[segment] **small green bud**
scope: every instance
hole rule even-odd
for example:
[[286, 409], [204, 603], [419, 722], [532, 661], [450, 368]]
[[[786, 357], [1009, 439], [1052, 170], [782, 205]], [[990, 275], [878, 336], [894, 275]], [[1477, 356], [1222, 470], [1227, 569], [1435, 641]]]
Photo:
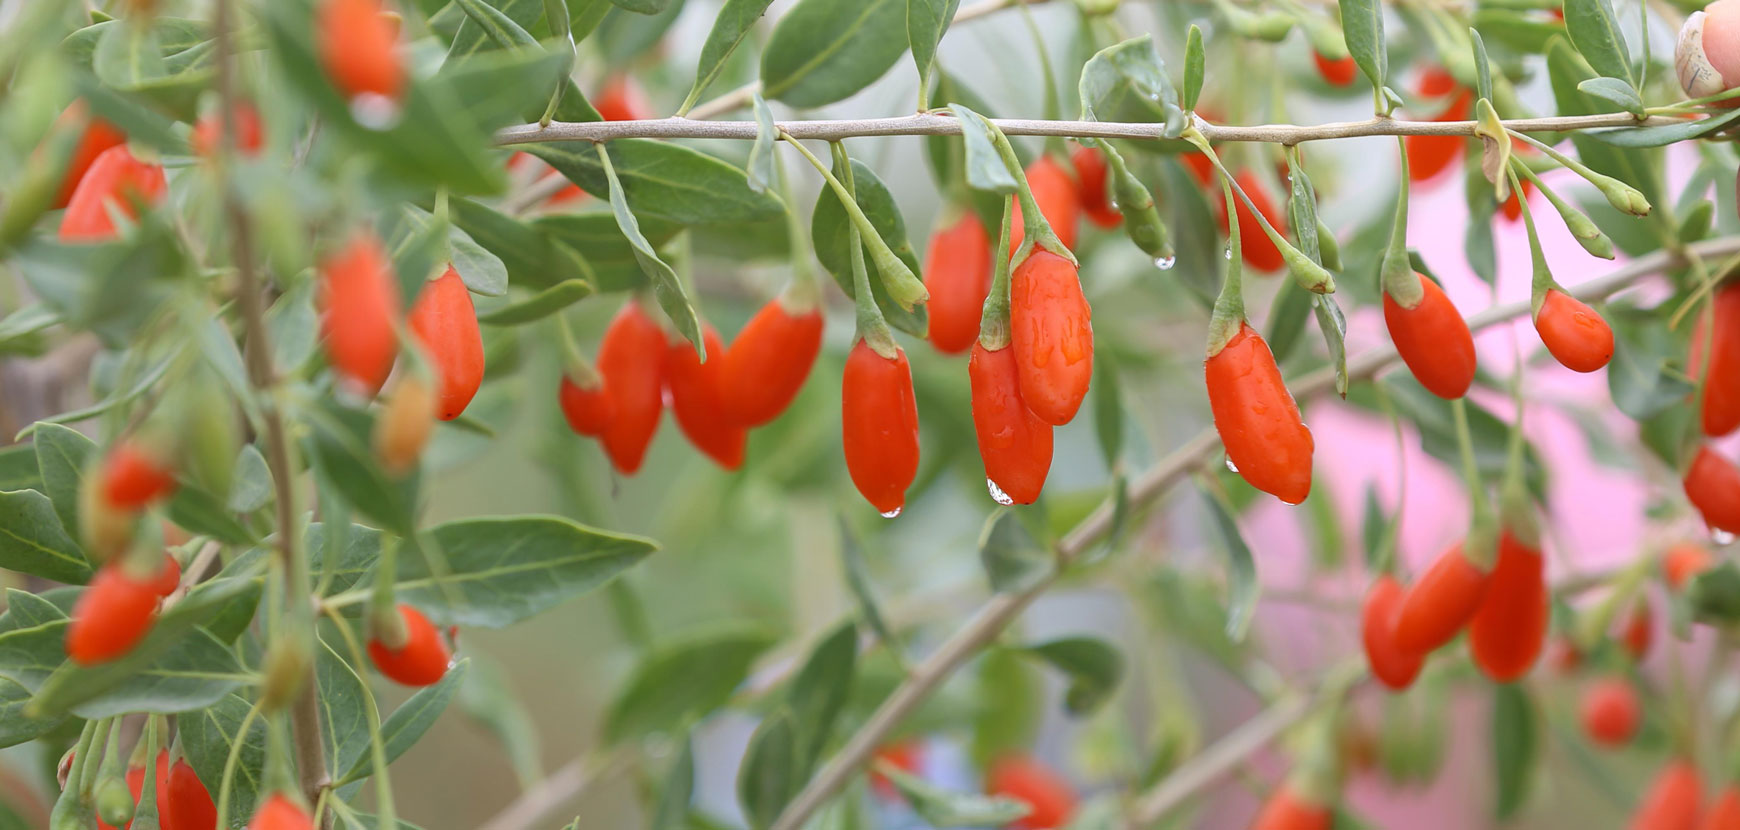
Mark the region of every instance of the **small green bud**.
[[1299, 285], [1309, 291], [1320, 294], [1334, 293], [1335, 287], [1333, 276], [1322, 266], [1315, 262], [1291, 245], [1283, 242], [1280, 249], [1290, 273]]
[[1100, 16], [1114, 13], [1120, 5], [1120, 0], [1076, 0], [1077, 7], [1084, 15], [1093, 16]]
[[1338, 271], [1342, 269], [1342, 265], [1339, 244], [1333, 232], [1319, 216], [1317, 229], [1319, 256], [1323, 266], [1331, 271]]
[[125, 781], [118, 776], [109, 776], [98, 782], [94, 795], [97, 815], [108, 825], [118, 827], [125, 825], [132, 820], [135, 807], [133, 797]]
[[1643, 194], [1634, 188], [1614, 178], [1598, 174], [1592, 181], [1601, 191], [1611, 205], [1616, 209], [1631, 215], [1641, 217], [1649, 215], [1651, 206]]

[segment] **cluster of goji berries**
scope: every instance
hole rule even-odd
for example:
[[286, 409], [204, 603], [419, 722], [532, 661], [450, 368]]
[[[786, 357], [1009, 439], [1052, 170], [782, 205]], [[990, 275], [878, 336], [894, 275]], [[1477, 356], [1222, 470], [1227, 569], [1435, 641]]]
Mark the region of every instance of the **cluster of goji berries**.
[[[155, 758], [153, 792], [157, 813], [157, 826], [164, 830], [216, 830], [217, 812], [211, 793], [185, 758], [177, 752], [172, 762], [169, 749], [160, 749]], [[137, 759], [125, 772], [125, 783], [131, 797], [131, 806], [135, 807], [143, 796], [147, 769], [143, 759]], [[95, 825], [102, 830], [118, 830], [99, 817]], [[119, 825], [119, 830], [127, 830], [134, 823], [129, 819]]]
[[[1710, 439], [1728, 435], [1740, 428], [1740, 282], [1731, 282], [1716, 291], [1710, 316], [1701, 318], [1693, 330], [1687, 371], [1694, 378], [1703, 378], [1703, 395], [1700, 421], [1703, 434]], [[1685, 494], [1710, 528], [1726, 535], [1740, 534], [1740, 466], [1707, 444], [1698, 448], [1684, 474], [1683, 483]]]
[[1645, 792], [1628, 825], [1631, 830], [1735, 830], [1740, 827], [1740, 784], [1730, 781], [1721, 786], [1714, 800], [1705, 807], [1703, 783], [1697, 765], [1687, 757], [1671, 759], [1656, 775]]

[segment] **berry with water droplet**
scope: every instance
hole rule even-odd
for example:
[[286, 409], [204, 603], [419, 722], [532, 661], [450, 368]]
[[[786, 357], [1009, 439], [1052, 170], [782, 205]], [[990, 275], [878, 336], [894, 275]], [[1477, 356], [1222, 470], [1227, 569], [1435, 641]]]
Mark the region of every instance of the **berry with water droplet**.
[[991, 242], [979, 217], [971, 210], [960, 210], [956, 218], [939, 229], [931, 238], [924, 265], [924, 282], [930, 295], [926, 303], [929, 320], [929, 336], [934, 348], [946, 354], [957, 354], [971, 348], [979, 333], [983, 306], [990, 287], [992, 260]]
[[1075, 264], [1051, 252], [1037, 249], [1015, 267], [1011, 280], [1010, 313], [1011, 335], [1010, 344], [1017, 365], [1022, 399], [1035, 415], [1054, 426], [1072, 421], [1087, 393], [1092, 378], [1094, 349], [1090, 307], [1084, 296]]
[[919, 426], [910, 368], [904, 351], [894, 345], [894, 357], [883, 357], [860, 338], [846, 360], [842, 382], [842, 413], [843, 449], [849, 475], [862, 496], [887, 518], [897, 514], [905, 505], [906, 491], [916, 476], [919, 459]]
[[[1246, 265], [1260, 272], [1277, 272], [1285, 266], [1285, 260], [1280, 249], [1264, 231], [1258, 213], [1279, 234], [1286, 235], [1288, 227], [1287, 219], [1278, 209], [1256, 175], [1247, 169], [1233, 175], [1239, 187], [1256, 207], [1255, 213], [1245, 201], [1235, 195], [1234, 206], [1240, 234], [1240, 254]], [[1213, 199], [1217, 218], [1223, 234], [1230, 234], [1230, 224], [1227, 218], [1224, 198]]]
[[972, 415], [979, 449], [992, 495], [1004, 494], [999, 503], [1031, 504], [1039, 497], [1051, 465], [1053, 448], [1052, 425], [1031, 412], [1022, 400], [1017, 362], [1012, 347], [989, 351], [981, 343], [974, 343], [969, 362]]
[[1296, 402], [1286, 387], [1272, 353], [1260, 335], [1241, 320], [1238, 332], [1205, 361], [1205, 381], [1214, 422], [1232, 466], [1249, 484], [1290, 504], [1299, 504], [1310, 494], [1314, 440], [1301, 418]]
[[1432, 393], [1444, 399], [1457, 399], [1465, 395], [1474, 378], [1477, 362], [1471, 331], [1460, 313], [1435, 281], [1416, 273], [1422, 296], [1411, 306], [1405, 306], [1385, 290], [1383, 302], [1386, 327], [1400, 356], [1416, 379]]

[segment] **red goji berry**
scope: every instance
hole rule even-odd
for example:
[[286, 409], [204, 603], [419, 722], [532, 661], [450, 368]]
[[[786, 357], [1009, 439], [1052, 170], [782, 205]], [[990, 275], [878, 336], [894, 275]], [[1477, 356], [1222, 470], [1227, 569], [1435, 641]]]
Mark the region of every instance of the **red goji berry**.
[[167, 190], [166, 176], [161, 166], [140, 161], [124, 144], [106, 149], [92, 162], [75, 189], [62, 216], [58, 237], [64, 242], [101, 242], [113, 239], [119, 234], [109, 211], [111, 202], [124, 215], [132, 219], [138, 219], [140, 205], [153, 205], [161, 201]]
[[1471, 332], [1466, 322], [1436, 282], [1416, 273], [1423, 294], [1418, 304], [1410, 308], [1402, 306], [1386, 290], [1383, 301], [1386, 326], [1399, 355], [1417, 380], [1433, 394], [1446, 399], [1457, 399], [1466, 394], [1477, 368], [1476, 356]]
[[[1409, 168], [1410, 181], [1422, 182], [1435, 178], [1450, 167], [1463, 152], [1463, 139], [1458, 136], [1410, 135], [1403, 140]], [[1416, 88], [1422, 97], [1439, 97], [1454, 94], [1447, 107], [1430, 120], [1443, 121], [1465, 120], [1471, 115], [1474, 99], [1471, 91], [1459, 88], [1453, 77], [1440, 68], [1431, 67], [1422, 76]]]
[[897, 345], [894, 358], [884, 358], [860, 338], [847, 359], [842, 380], [842, 420], [844, 453], [850, 477], [863, 497], [887, 518], [898, 515], [905, 505], [905, 492], [916, 476], [920, 454], [919, 427], [910, 369], [905, 353]]
[[1678, 590], [1684, 587], [1686, 582], [1714, 566], [1714, 558], [1704, 546], [1683, 542], [1674, 545], [1663, 554], [1663, 572], [1665, 580], [1671, 589]]
[[1636, 733], [1641, 717], [1641, 707], [1636, 690], [1626, 680], [1619, 678], [1605, 678], [1594, 683], [1584, 691], [1579, 707], [1580, 717], [1585, 733], [1592, 742], [1606, 747], [1617, 747], [1628, 743]]
[[485, 369], [485, 359], [480, 329], [470, 293], [455, 269], [450, 265], [440, 278], [425, 284], [409, 315], [408, 322], [439, 378], [439, 403], [436, 412], [440, 420], [451, 420], [461, 415], [480, 387]]
[[1480, 606], [1469, 626], [1470, 648], [1475, 664], [1494, 682], [1507, 683], [1521, 677], [1533, 667], [1543, 648], [1550, 618], [1548, 589], [1544, 579], [1543, 559], [1539, 551], [1524, 544], [1507, 531], [1500, 536], [1497, 559]]
[[724, 392], [727, 405], [736, 420], [750, 428], [766, 424], [782, 414], [801, 389], [820, 351], [824, 322], [820, 309], [789, 309], [784, 300], [777, 298], [766, 303], [739, 333], [724, 360]]
[[969, 362], [971, 406], [977, 441], [989, 485], [1005, 495], [1009, 503], [1031, 504], [1039, 497], [1051, 465], [1053, 445], [1052, 426], [1029, 410], [1021, 398], [1017, 364], [1012, 347], [989, 351], [980, 343], [974, 343]]
[[1312, 54], [1313, 61], [1321, 76], [1330, 84], [1337, 87], [1344, 87], [1352, 84], [1359, 68], [1351, 55], [1345, 55], [1337, 59], [1331, 59], [1314, 50]]
[[1083, 293], [1075, 264], [1044, 249], [1036, 249], [1015, 268], [1010, 282], [1011, 343], [1019, 373], [1022, 399], [1033, 413], [1052, 425], [1062, 425], [1072, 420], [1087, 393], [1093, 374], [1093, 338], [1090, 307]]
[[1580, 373], [1594, 372], [1606, 366], [1614, 351], [1613, 332], [1601, 315], [1586, 304], [1556, 289], [1549, 289], [1542, 305], [1534, 317], [1534, 323], [1541, 338], [1551, 354], [1565, 367]]
[[131, 650], [147, 632], [155, 618], [159, 597], [154, 579], [140, 580], [129, 575], [118, 562], [101, 568], [75, 604], [66, 639], [66, 651], [73, 661], [82, 665], [91, 665], [112, 660]]
[[402, 312], [399, 288], [391, 260], [373, 232], [363, 231], [353, 236], [342, 248], [327, 257], [321, 265], [320, 303], [322, 308], [321, 329], [329, 362], [342, 380], [360, 392], [372, 396], [384, 383], [391, 371], [398, 352], [397, 326]]
[[[1713, 300], [1714, 336], [1710, 339], [1711, 353], [1705, 384], [1702, 417], [1702, 424], [1705, 434], [1713, 437], [1726, 435], [1740, 427], [1740, 280], [1718, 289]], [[1705, 375], [1703, 361], [1707, 329], [1704, 316], [1700, 314], [1691, 338], [1688, 371], [1694, 379]]]
[[1079, 145], [1071, 151], [1071, 161], [1076, 174], [1078, 199], [1083, 212], [1094, 225], [1107, 229], [1118, 227], [1123, 221], [1122, 214], [1113, 203], [1108, 188], [1108, 165], [1103, 151], [1095, 147]]
[[[234, 140], [236, 152], [246, 156], [257, 155], [263, 146], [264, 134], [258, 111], [250, 104], [242, 103], [236, 109], [234, 115], [236, 133]], [[217, 154], [224, 125], [222, 113], [213, 112], [199, 119], [192, 131], [189, 142], [196, 155], [207, 158], [214, 158]]]
[[1290, 504], [1299, 504], [1310, 494], [1314, 441], [1264, 339], [1242, 321], [1239, 330], [1218, 353], [1208, 357], [1205, 363], [1205, 382], [1215, 426], [1231, 463], [1249, 484]]
[[[1046, 153], [1026, 167], [1026, 177], [1035, 203], [1063, 246], [1072, 250], [1075, 246], [1081, 209], [1076, 182], [1060, 161]], [[1023, 242], [1025, 231], [1019, 199], [1013, 210], [1010, 248], [1011, 252], [1017, 251]]]
[[992, 259], [991, 242], [981, 221], [971, 209], [963, 210], [953, 222], [939, 229], [931, 238], [924, 267], [925, 286], [930, 295], [926, 303], [929, 320], [929, 337], [934, 347], [944, 354], [958, 354], [970, 348], [979, 335], [983, 306], [990, 287]]
[[321, 64], [337, 89], [347, 98], [370, 93], [395, 101], [401, 96], [406, 80], [406, 70], [397, 45], [398, 25], [387, 13], [386, 6], [379, 0], [321, 0], [316, 17], [316, 38]]
[[875, 760], [870, 773], [870, 781], [873, 791], [885, 801], [894, 801], [900, 798], [899, 793], [892, 781], [875, 769], [877, 764], [886, 763], [910, 775], [920, 775], [923, 758], [923, 745], [918, 739], [907, 739], [885, 745], [876, 751]]
[[1532, 182], [1527, 180], [1522, 180], [1520, 188], [1512, 191], [1509, 197], [1500, 205], [1500, 213], [1507, 222], [1513, 223], [1520, 219], [1522, 214], [1522, 202], [1526, 200], [1533, 190], [1534, 186]]
[[[160, 800], [159, 807], [162, 830], [215, 830], [217, 823], [217, 811], [210, 792], [184, 758], [178, 758], [170, 768], [167, 784], [167, 797]], [[165, 759], [160, 757], [159, 768], [163, 766]]]
[[1652, 609], [1647, 597], [1640, 597], [1633, 606], [1621, 632], [1620, 642], [1627, 653], [1634, 660], [1640, 662], [1646, 658], [1653, 642], [1654, 628], [1654, 621]]
[[1658, 773], [1640, 802], [1629, 825], [1630, 830], [1695, 830], [1699, 816], [1702, 794], [1702, 785], [1697, 766], [1689, 760], [1672, 760]]
[[1561, 637], [1556, 642], [1552, 658], [1553, 668], [1561, 674], [1571, 674], [1581, 667], [1583, 660], [1583, 653], [1569, 637]]
[[598, 370], [613, 402], [615, 412], [602, 436], [602, 444], [615, 469], [625, 475], [632, 475], [640, 468], [646, 451], [658, 427], [663, 411], [663, 362], [667, 342], [663, 328], [632, 298], [617, 314], [606, 329], [597, 354]]
[[1708, 447], [1701, 447], [1684, 477], [1683, 486], [1689, 501], [1700, 513], [1710, 528], [1731, 534], [1740, 534], [1740, 468]]
[[703, 323], [703, 338], [708, 360], [701, 362], [692, 344], [680, 337], [667, 346], [663, 370], [665, 383], [670, 395], [672, 411], [681, 430], [695, 446], [726, 470], [737, 470], [743, 463], [748, 430], [730, 414], [724, 399], [724, 365], [728, 352], [717, 332], [710, 324]]
[[448, 647], [433, 624], [415, 607], [400, 602], [396, 608], [404, 624], [406, 639], [398, 648], [391, 648], [373, 636], [367, 645], [371, 659], [381, 673], [394, 681], [407, 686], [429, 686], [441, 680], [447, 670], [451, 657]]
[[1395, 643], [1401, 650], [1425, 655], [1448, 643], [1469, 621], [1479, 609], [1490, 576], [1470, 562], [1464, 554], [1462, 545], [1458, 544], [1443, 553], [1405, 592], [1396, 619]]
[[1275, 790], [1251, 826], [1251, 830], [1328, 830], [1331, 826], [1333, 817], [1330, 810], [1324, 806], [1314, 803], [1293, 792], [1291, 787], [1284, 785]]
[[1391, 575], [1382, 574], [1375, 579], [1365, 598], [1361, 623], [1363, 648], [1372, 673], [1385, 687], [1399, 692], [1410, 687], [1418, 676], [1424, 661], [1424, 655], [1399, 649], [1395, 642], [1396, 621], [1404, 593], [1402, 585]]
[[652, 117], [652, 109], [641, 86], [631, 76], [617, 72], [606, 79], [598, 94], [591, 102], [604, 121], [644, 120]]
[[[168, 789], [166, 785], [169, 767], [167, 750], [160, 749], [155, 762], [155, 797], [160, 813], [167, 799]], [[124, 776], [126, 784], [136, 806], [142, 799], [146, 770], [142, 765], [129, 767]], [[112, 826], [97, 817], [96, 824], [99, 830], [115, 830]], [[182, 830], [165, 820], [161, 825], [162, 830]], [[132, 821], [128, 821], [120, 830], [128, 830], [132, 825]]]
[[402, 475], [415, 467], [433, 431], [437, 404], [435, 394], [429, 382], [413, 373], [406, 373], [400, 377], [378, 413], [374, 425], [372, 438], [373, 448], [384, 469], [393, 475]]
[[98, 492], [107, 506], [124, 510], [138, 510], [173, 493], [177, 486], [174, 471], [161, 449], [141, 441], [123, 439], [110, 449], [102, 461], [97, 473]]
[[159, 570], [152, 580], [153, 591], [160, 597], [166, 597], [179, 587], [181, 575], [180, 563], [172, 556], [166, 553], [163, 558], [163, 563]]
[[558, 401], [568, 425], [577, 434], [595, 437], [602, 436], [609, 428], [614, 418], [615, 410], [614, 402], [599, 377], [594, 385], [582, 386], [564, 374], [559, 388]]
[[1077, 800], [1074, 790], [1065, 779], [1035, 758], [1025, 755], [1009, 755], [994, 761], [987, 774], [986, 791], [990, 794], [1006, 797], [1027, 804], [1030, 811], [1026, 816], [1007, 826], [1018, 830], [1048, 830], [1065, 826], [1074, 814]]
[[247, 826], [248, 830], [313, 830], [313, 822], [307, 811], [282, 793], [274, 793], [260, 805]]
[[1699, 826], [1699, 830], [1740, 830], [1740, 788], [1731, 783], [1722, 788], [1717, 797], [1706, 812]]
[[[1241, 256], [1245, 265], [1262, 272], [1275, 272], [1284, 267], [1285, 260], [1279, 248], [1266, 234], [1258, 217], [1258, 213], [1283, 237], [1288, 231], [1287, 220], [1270, 198], [1259, 179], [1249, 171], [1240, 171], [1234, 175], [1234, 179], [1256, 207], [1258, 212], [1253, 212], [1243, 199], [1235, 198], [1235, 210], [1241, 238]], [[1226, 216], [1224, 199], [1217, 196], [1213, 201], [1217, 218], [1223, 234], [1230, 234], [1230, 225]]]
[[50, 208], [57, 209], [66, 207], [79, 184], [96, 159], [107, 150], [124, 144], [127, 136], [116, 127], [98, 117], [90, 116], [86, 105], [81, 101], [76, 101], [57, 118], [57, 126], [71, 120], [85, 120], [85, 126], [69, 160], [58, 191]]

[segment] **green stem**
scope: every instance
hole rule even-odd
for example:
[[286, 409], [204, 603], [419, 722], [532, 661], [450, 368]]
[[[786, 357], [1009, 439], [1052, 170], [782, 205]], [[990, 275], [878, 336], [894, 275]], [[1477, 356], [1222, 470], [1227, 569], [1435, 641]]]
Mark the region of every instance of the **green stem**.
[[[928, 299], [928, 291], [912, 272], [893, 252], [882, 238], [849, 191], [831, 170], [797, 140], [781, 130], [780, 138], [799, 151], [823, 177], [839, 199], [862, 243], [870, 248], [871, 257], [891, 298], [903, 308], [911, 309]], [[849, 162], [844, 169], [850, 176]]]
[[[390, 828], [397, 827], [395, 805], [388, 775], [388, 761], [385, 754], [380, 717], [375, 698], [367, 682], [360, 684], [369, 732], [371, 757], [376, 785], [376, 804], [379, 826]], [[333, 609], [327, 609], [327, 613], [345, 642], [355, 664], [359, 666], [366, 665], [367, 661], [357, 639], [348, 622]]]
[[1535, 222], [1527, 199], [1523, 197], [1521, 184], [1513, 165], [1507, 165], [1505, 173], [1509, 179], [1512, 192], [1518, 200], [1525, 225], [1530, 249], [1532, 266], [1531, 293], [1532, 311], [1538, 314], [1548, 291], [1554, 289], [1561, 289], [1552, 276], [1539, 239]]
[[394, 649], [403, 648], [408, 636], [403, 619], [398, 612], [395, 600], [394, 581], [396, 577], [396, 560], [401, 541], [396, 535], [383, 531], [380, 538], [380, 552], [372, 584], [368, 621], [371, 635], [389, 648]]
[[73, 751], [73, 758], [66, 783], [63, 789], [68, 793], [78, 793], [83, 784], [85, 767], [91, 755], [91, 747], [95, 740], [96, 732], [103, 721], [86, 721]]
[[99, 720], [91, 743], [81, 762], [81, 769], [79, 792], [80, 798], [87, 802], [91, 801], [95, 785], [99, 779], [114, 722], [113, 717]]
[[1407, 249], [1407, 231], [1410, 196], [1410, 168], [1404, 138], [1397, 137], [1400, 162], [1398, 197], [1393, 218], [1391, 233], [1380, 268], [1380, 289], [1404, 308], [1414, 308], [1423, 299], [1424, 291], [1414, 270]]
[[986, 127], [1001, 158], [1017, 185], [1015, 194], [1021, 205], [1024, 232], [1023, 244], [1014, 252], [1012, 258], [1017, 261], [1024, 261], [1034, 247], [1040, 247], [1077, 265], [1074, 255], [1061, 241], [1033, 197], [1025, 172], [1007, 136], [989, 120], [981, 117], [980, 121]]
[[247, 737], [254, 721], [261, 713], [260, 703], [251, 707], [239, 726], [227, 757], [220, 782], [216, 806], [216, 827], [227, 828], [232, 826], [228, 820], [230, 801], [236, 771], [239, 765], [239, 758], [242, 747], [247, 744]]
[[[1239, 223], [1235, 220], [1228, 222], [1229, 241], [1226, 253], [1227, 270], [1223, 284], [1214, 304], [1208, 329], [1207, 355], [1211, 358], [1220, 352], [1245, 322], [1246, 313], [1242, 287], [1242, 256], [1238, 254], [1241, 243]], [[1220, 178], [1225, 208], [1232, 217], [1235, 205], [1230, 177], [1223, 174]]]
[[[874, 297], [863, 255], [863, 242], [857, 224], [848, 224], [849, 257], [853, 280], [857, 335], [880, 356], [892, 360], [897, 356], [899, 348]], [[841, 200], [848, 204], [856, 205], [855, 188], [849, 162], [842, 145], [836, 142], [831, 145], [835, 160], [846, 174], [846, 181], [842, 186]]]
[[[1512, 167], [1544, 195], [1553, 206], [1568, 229], [1589, 254], [1611, 260], [1614, 256], [1612, 243], [1589, 218], [1586, 214], [1566, 201], [1553, 189], [1524, 161], [1512, 155]], [[1519, 198], [1526, 208], [1526, 199]]]
[[817, 308], [821, 301], [821, 288], [813, 261], [809, 236], [798, 213], [790, 176], [782, 160], [775, 154], [774, 164], [780, 196], [785, 205], [784, 218], [787, 234], [792, 277], [779, 299], [787, 310], [797, 313], [803, 313]]
[[[1303, 289], [1320, 294], [1333, 293], [1335, 289], [1333, 276], [1319, 264], [1306, 256], [1276, 231], [1250, 198], [1237, 183], [1204, 136], [1193, 127], [1186, 130], [1182, 137], [1197, 147], [1210, 161], [1225, 183], [1256, 219], [1261, 230], [1281, 253], [1294, 279]], [[1232, 228], [1238, 224], [1235, 203], [1229, 202], [1227, 206], [1228, 226]], [[1242, 253], [1242, 248], [1234, 246], [1233, 251]]]
[[559, 312], [553, 316], [558, 334], [558, 342], [563, 358], [565, 375], [578, 386], [588, 389], [596, 389], [602, 382], [601, 376], [580, 347], [565, 313]]
[[1467, 481], [1472, 515], [1468, 537], [1463, 546], [1463, 555], [1483, 572], [1490, 571], [1496, 555], [1496, 539], [1491, 508], [1481, 481], [1475, 457], [1467, 413], [1466, 397], [1451, 401], [1463, 475]]
[[993, 279], [983, 309], [979, 342], [988, 351], [996, 351], [1006, 347], [1010, 340], [1010, 276], [1011, 272], [1009, 250], [1012, 233], [1014, 199], [1012, 195], [1005, 198], [999, 236], [993, 260]]

